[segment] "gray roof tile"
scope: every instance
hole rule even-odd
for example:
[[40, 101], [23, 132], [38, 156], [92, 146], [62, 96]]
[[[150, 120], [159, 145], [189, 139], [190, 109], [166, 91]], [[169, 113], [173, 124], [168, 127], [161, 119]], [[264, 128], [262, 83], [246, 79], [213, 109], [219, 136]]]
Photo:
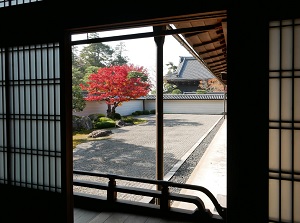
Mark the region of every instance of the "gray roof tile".
[[202, 64], [195, 58], [193, 57], [185, 57], [181, 56], [179, 64], [176, 72], [166, 76], [166, 79], [169, 80], [205, 80], [213, 78], [215, 78], [215, 76]]
[[[164, 94], [163, 97], [164, 100], [224, 100], [224, 93], [208, 93], [204, 94]], [[156, 99], [156, 95], [147, 95], [147, 96], [139, 98], [139, 99], [154, 100]]]

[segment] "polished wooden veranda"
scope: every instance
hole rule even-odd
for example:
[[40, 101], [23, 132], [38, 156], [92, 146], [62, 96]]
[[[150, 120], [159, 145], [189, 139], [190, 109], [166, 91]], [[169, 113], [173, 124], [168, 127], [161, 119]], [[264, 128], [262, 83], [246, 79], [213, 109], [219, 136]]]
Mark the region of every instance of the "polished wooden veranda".
[[[74, 174], [89, 175], [108, 178], [108, 183], [94, 182], [82, 180], [74, 180], [74, 185], [82, 187], [87, 187], [106, 191], [106, 196], [102, 196], [76, 192], [74, 194], [74, 223], [105, 222], [137, 222], [185, 222], [226, 223], [226, 208], [221, 206], [217, 200], [210, 191], [203, 187], [195, 185], [175, 183], [174, 182], [145, 179], [114, 175], [110, 175], [93, 172], [74, 170]], [[210, 210], [205, 208], [203, 201], [197, 196], [170, 192], [170, 187], [182, 188], [200, 191], [208, 196], [213, 203], [218, 214], [213, 214]], [[117, 180], [123, 180], [147, 183], [156, 185], [160, 190], [147, 189], [138, 187], [124, 186], [118, 184]], [[152, 198], [149, 202], [134, 201], [118, 199], [118, 193], [125, 193], [146, 196]], [[172, 201], [185, 202], [191, 203], [195, 205], [197, 209], [191, 210], [171, 206]]]
[[86, 209], [79, 208], [75, 208], [74, 211], [74, 223], [129, 223], [191, 223], [200, 222], [195, 220], [190, 220], [182, 218], [175, 218], [171, 216], [172, 215], [161, 217], [163, 216], [154, 216], [140, 215], [136, 213], [132, 214], [133, 213], [116, 212], [112, 212], [104, 211], [102, 212], [94, 211]]

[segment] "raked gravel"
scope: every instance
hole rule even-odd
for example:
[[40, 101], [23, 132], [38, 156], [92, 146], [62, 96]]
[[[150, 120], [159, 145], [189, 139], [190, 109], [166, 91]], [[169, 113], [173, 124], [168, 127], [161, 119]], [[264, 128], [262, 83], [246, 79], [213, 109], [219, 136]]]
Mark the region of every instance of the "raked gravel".
[[[73, 165], [74, 169], [107, 174], [113, 174], [132, 177], [151, 179], [156, 179], [156, 128], [155, 115], [140, 116], [148, 121], [143, 124], [112, 129], [112, 134], [108, 137], [96, 139], [78, 145], [73, 152]], [[224, 120], [223, 115], [174, 114], [164, 114], [164, 171], [166, 180], [179, 183], [185, 183], [217, 132]], [[74, 186], [74, 192], [88, 193], [93, 195], [106, 196], [106, 191]], [[149, 189], [153, 188], [154, 185], [118, 180], [117, 185], [140, 187]], [[77, 179], [107, 183], [107, 179], [99, 178], [88, 176], [80, 176], [74, 174], [74, 179]], [[118, 193], [118, 198], [129, 200], [142, 200], [142, 196]], [[171, 188], [171, 192], [179, 192], [180, 189], [175, 188]], [[170, 172], [176, 164], [178, 167], [175, 172]]]

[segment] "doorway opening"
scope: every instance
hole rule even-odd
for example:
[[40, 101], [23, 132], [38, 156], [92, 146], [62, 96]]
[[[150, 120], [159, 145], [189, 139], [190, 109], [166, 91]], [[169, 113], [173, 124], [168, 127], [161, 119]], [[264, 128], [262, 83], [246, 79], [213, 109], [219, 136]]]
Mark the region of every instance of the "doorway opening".
[[[93, 126], [101, 120], [112, 121], [107, 119], [107, 103], [103, 101], [92, 100], [92, 94], [86, 92], [82, 95], [91, 101], [83, 100], [84, 108], [76, 110], [73, 114], [86, 121], [88, 116], [91, 120], [92, 114], [95, 119], [91, 121], [92, 129], [87, 130], [78, 140], [79, 144], [74, 146], [74, 170], [80, 170], [105, 174], [114, 174], [127, 177], [151, 179], [157, 179], [157, 171], [163, 171], [163, 180], [172, 181], [178, 183], [189, 183], [194, 184], [196, 179], [194, 175], [196, 170], [202, 175], [201, 185], [205, 187], [204, 178], [208, 181], [207, 189], [211, 190], [212, 186], [218, 184], [213, 194], [222, 205], [226, 207], [226, 80], [222, 79], [221, 73], [227, 72], [226, 67], [226, 53], [223, 49], [226, 37], [212, 40], [196, 46], [200, 48], [212, 44], [216, 50], [206, 50], [206, 59], [210, 62], [210, 66], [195, 51], [185, 39], [214, 28], [216, 33], [220, 33], [220, 24], [225, 21], [223, 17], [217, 25], [207, 24], [205, 29], [198, 24], [193, 27], [176, 29], [185, 29], [187, 33], [183, 34], [175, 32], [176, 28], [170, 27], [164, 31], [169, 35], [164, 35], [163, 46], [163, 83], [158, 81], [157, 48], [154, 39], [156, 35], [151, 26], [121, 30], [95, 32], [75, 34], [72, 35], [73, 54], [73, 63], [78, 65], [89, 64], [81, 74], [77, 70], [73, 70], [73, 78], [81, 77], [83, 84], [89, 85], [89, 75], [99, 73], [99, 68], [90, 63], [93, 57], [106, 58], [103, 67], [118, 66], [128, 63], [141, 67], [146, 68], [148, 80], [152, 87], [148, 94], [122, 103], [116, 107], [116, 111], [125, 121], [124, 126], [101, 128], [101, 133], [108, 133], [102, 137], [88, 137], [92, 132], [97, 131]], [[223, 149], [215, 161], [219, 168], [212, 176], [210, 170], [206, 169], [204, 159], [214, 158], [209, 146], [212, 142], [219, 148]], [[179, 69], [183, 70], [184, 66], [192, 66], [201, 70], [202, 79], [193, 78], [185, 80], [185, 85]], [[125, 193], [118, 193], [118, 198], [133, 200], [137, 199], [146, 202], [154, 202], [151, 197], [139, 196], [129, 196]], [[157, 101], [159, 97], [163, 100], [162, 120], [158, 121]], [[74, 192], [95, 193], [95, 189], [90, 189], [74, 186]], [[97, 180], [95, 176], [75, 176], [74, 179], [87, 180]], [[158, 161], [157, 154], [159, 149], [163, 149], [163, 160]], [[139, 185], [145, 188], [154, 189], [155, 186], [140, 182]], [[207, 198], [206, 204], [210, 207], [212, 212], [216, 212], [211, 201]], [[218, 145], [213, 140], [219, 134], [223, 141]], [[121, 180], [120, 185], [134, 186], [134, 183]], [[188, 191], [177, 188], [170, 188], [176, 192], [190, 193]], [[156, 139], [162, 140], [163, 145], [157, 146]], [[126, 119], [133, 121], [130, 126], [126, 123]], [[162, 87], [161, 93], [157, 93], [157, 87]], [[101, 193], [98, 189], [97, 195], [105, 195], [105, 191]], [[182, 203], [172, 202], [178, 208]], [[185, 22], [197, 24], [195, 20]], [[158, 162], [162, 163], [164, 167], [158, 167]], [[78, 84], [77, 79], [72, 82]], [[82, 88], [76, 88], [81, 92]], [[197, 180], [201, 179], [198, 175]]]

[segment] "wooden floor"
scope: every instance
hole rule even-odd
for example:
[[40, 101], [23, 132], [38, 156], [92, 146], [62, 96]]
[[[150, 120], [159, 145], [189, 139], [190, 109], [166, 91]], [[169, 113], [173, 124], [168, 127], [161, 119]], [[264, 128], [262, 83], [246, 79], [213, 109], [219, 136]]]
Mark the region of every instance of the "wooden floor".
[[135, 214], [128, 213], [110, 212], [97, 212], [78, 208], [74, 208], [74, 223], [128, 223], [191, 223], [196, 221], [192, 221], [172, 220], [168, 219], [158, 218], [154, 216], [151, 217], [147, 216], [143, 216]]

